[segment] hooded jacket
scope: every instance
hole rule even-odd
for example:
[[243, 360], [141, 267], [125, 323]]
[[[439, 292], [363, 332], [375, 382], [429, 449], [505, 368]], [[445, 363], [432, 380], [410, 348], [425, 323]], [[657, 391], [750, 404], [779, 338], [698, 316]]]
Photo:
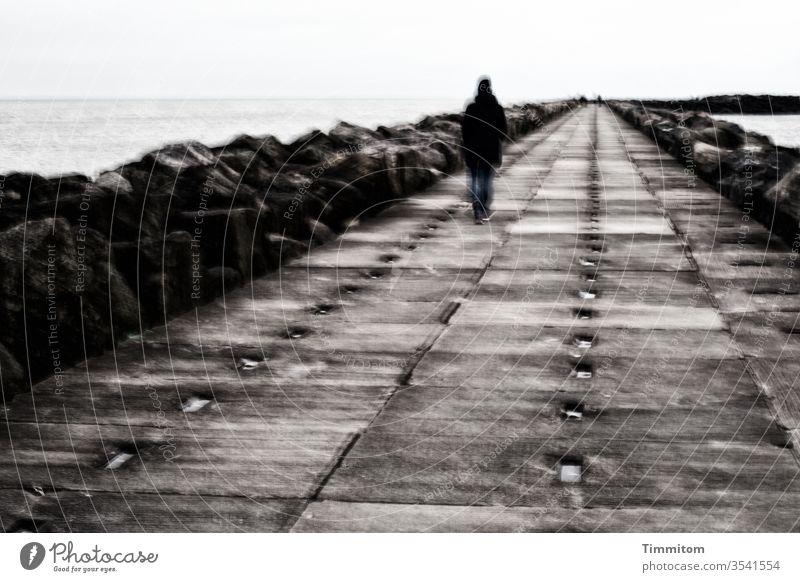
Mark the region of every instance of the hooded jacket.
[[502, 163], [502, 143], [507, 137], [507, 125], [504, 110], [492, 93], [490, 87], [482, 83], [473, 103], [468, 105], [462, 119], [462, 135], [466, 166], [473, 170], [481, 161], [497, 167]]

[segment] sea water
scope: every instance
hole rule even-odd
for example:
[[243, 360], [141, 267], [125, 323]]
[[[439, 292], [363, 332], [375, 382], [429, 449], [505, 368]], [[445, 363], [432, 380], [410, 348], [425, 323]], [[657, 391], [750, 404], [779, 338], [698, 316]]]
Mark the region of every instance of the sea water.
[[340, 120], [368, 127], [415, 121], [428, 114], [461, 111], [465, 105], [464, 100], [428, 99], [404, 100], [375, 99], [351, 100], [274, 100], [172, 100], [0, 101], [0, 173], [31, 172], [49, 176], [70, 173], [93, 175], [135, 159], [165, 144], [194, 140], [210, 145], [220, 145], [243, 133], [259, 136], [271, 134], [287, 142], [312, 129], [328, 130]]

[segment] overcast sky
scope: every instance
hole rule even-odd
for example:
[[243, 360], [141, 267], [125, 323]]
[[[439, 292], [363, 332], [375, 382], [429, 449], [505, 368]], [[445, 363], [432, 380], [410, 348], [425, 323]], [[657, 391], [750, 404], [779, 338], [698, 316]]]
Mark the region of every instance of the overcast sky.
[[692, 96], [720, 93], [800, 93], [800, 49], [797, 42], [800, 12], [793, 1], [738, 1], [552, 0], [548, 2], [397, 0], [392, 2], [337, 0], [308, 1], [176, 0], [3, 0], [3, 38], [0, 56], [0, 98], [253, 97], [404, 97], [459, 98], [472, 92], [476, 77], [489, 73], [500, 98], [551, 98], [578, 94], [612, 96]]

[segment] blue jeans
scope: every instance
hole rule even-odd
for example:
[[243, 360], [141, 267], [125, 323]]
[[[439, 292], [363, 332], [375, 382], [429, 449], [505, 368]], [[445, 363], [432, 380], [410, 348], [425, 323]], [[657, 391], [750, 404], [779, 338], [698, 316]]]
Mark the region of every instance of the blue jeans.
[[474, 214], [476, 219], [481, 219], [489, 216], [492, 193], [491, 188], [494, 169], [491, 165], [484, 162], [478, 162], [477, 166], [470, 168], [471, 176], [471, 195]]

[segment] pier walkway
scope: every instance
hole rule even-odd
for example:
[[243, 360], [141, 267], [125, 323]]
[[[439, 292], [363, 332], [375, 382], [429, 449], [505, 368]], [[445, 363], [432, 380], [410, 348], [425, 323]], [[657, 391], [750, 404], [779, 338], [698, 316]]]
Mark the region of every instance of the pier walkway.
[[51, 378], [6, 404], [1, 436], [0, 517], [4, 530], [93, 531], [800, 531], [800, 472], [795, 445], [800, 422], [798, 315], [800, 300], [791, 249], [701, 182], [695, 183], [650, 141], [604, 107], [589, 105], [556, 120], [511, 147], [495, 188], [494, 217], [489, 225], [473, 225], [462, 176], [449, 178], [353, 227], [341, 237], [271, 274], [69, 371], [59, 391]]

